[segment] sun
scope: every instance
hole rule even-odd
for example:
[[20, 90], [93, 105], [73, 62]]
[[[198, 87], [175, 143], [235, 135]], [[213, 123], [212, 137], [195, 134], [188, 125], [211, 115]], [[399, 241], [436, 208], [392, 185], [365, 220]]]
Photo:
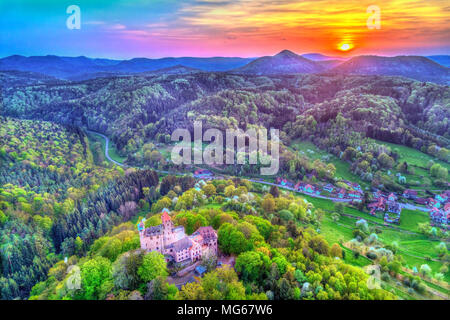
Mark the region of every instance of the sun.
[[353, 48], [353, 45], [348, 43], [343, 43], [339, 45], [338, 48], [339, 50], [343, 51], [347, 51]]

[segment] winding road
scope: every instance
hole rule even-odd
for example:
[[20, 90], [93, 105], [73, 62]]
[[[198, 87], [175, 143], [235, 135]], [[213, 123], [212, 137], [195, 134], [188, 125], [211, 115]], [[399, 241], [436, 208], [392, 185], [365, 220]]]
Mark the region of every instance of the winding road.
[[[330, 200], [334, 202], [339, 202], [348, 203], [352, 201], [352, 199], [329, 197], [310, 193], [300, 192], [291, 187], [283, 186], [273, 183], [262, 180], [246, 179], [251, 182], [258, 183], [271, 186], [276, 186], [280, 188], [300, 193], [316, 198]], [[105, 157], [110, 161], [119, 166], [124, 168], [129, 167], [125, 164], [117, 161], [111, 158], [109, 154], [109, 145], [110, 139], [105, 135], [98, 132], [93, 131], [89, 130], [85, 130], [90, 133], [95, 134], [105, 139]], [[423, 211], [428, 213], [430, 209], [412, 205], [413, 204], [400, 203], [401, 207], [406, 209]], [[167, 174], [180, 175], [184, 175], [181, 173], [171, 172], [163, 170], [151, 169], [159, 173]]]
[[89, 133], [97, 135], [102, 137], [105, 141], [105, 151], [104, 153], [106, 158], [110, 161], [119, 166], [123, 167], [127, 167], [128, 166], [115, 160], [110, 157], [109, 152], [109, 143], [110, 141], [108, 137], [98, 132], [87, 130], [85, 130]]
[[[97, 135], [105, 139], [105, 149], [104, 154], [107, 159], [117, 165], [121, 167], [127, 168], [129, 166], [123, 163], [117, 161], [111, 158], [109, 154], [109, 145], [110, 139], [105, 135], [95, 131], [87, 130], [85, 130], [89, 133]], [[171, 172], [167, 171], [154, 169], [151, 170], [153, 170], [160, 173], [168, 174]], [[178, 173], [171, 173], [176, 175]]]

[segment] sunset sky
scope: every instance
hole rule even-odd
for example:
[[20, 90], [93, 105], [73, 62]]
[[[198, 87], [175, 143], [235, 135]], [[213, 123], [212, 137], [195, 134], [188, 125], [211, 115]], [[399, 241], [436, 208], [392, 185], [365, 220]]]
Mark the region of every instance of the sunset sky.
[[[369, 54], [388, 55], [411, 54], [425, 55], [450, 53], [450, 4], [448, 0], [304, 0], [258, 0], [98, 0], [17, 0], [0, 2], [0, 57], [14, 54], [33, 55], [55, 54], [60, 55], [117, 58], [181, 56], [231, 56], [252, 57], [275, 54], [285, 48], [299, 53], [318, 52], [330, 55], [350, 55]], [[78, 5], [81, 10], [81, 30], [69, 30], [66, 26], [66, 8], [70, 5]], [[369, 15], [366, 11], [370, 5], [377, 5], [381, 11], [381, 28], [369, 30], [366, 24]], [[351, 49], [345, 52], [338, 49], [345, 43], [344, 49]]]

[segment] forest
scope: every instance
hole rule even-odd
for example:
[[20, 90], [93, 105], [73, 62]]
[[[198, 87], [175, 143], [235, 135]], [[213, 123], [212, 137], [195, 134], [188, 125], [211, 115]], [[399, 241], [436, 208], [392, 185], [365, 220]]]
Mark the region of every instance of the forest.
[[143, 197], [141, 185], [150, 186], [158, 184], [157, 174], [149, 171], [130, 172], [126, 173], [120, 168], [99, 166], [95, 164], [86, 135], [78, 129], [41, 121], [19, 120], [2, 117], [0, 129], [2, 144], [0, 151], [0, 245], [1, 299], [26, 298], [35, 282], [45, 279], [48, 270], [57, 259], [58, 255], [71, 253], [75, 250], [80, 253], [84, 252], [90, 243], [110, 230], [114, 225], [127, 220], [132, 212], [124, 204], [133, 203]]
[[[440, 283], [448, 278], [448, 233], [433, 227], [421, 215], [413, 228], [404, 230], [418, 246], [424, 243], [434, 256], [419, 265], [416, 251], [407, 256], [403, 246], [414, 246], [407, 239], [399, 244], [393, 240], [389, 228], [380, 227], [363, 209], [369, 200], [369, 187], [400, 194], [413, 187], [424, 193], [447, 188], [450, 158], [449, 87], [397, 77], [299, 74], [262, 76], [215, 72], [200, 72], [185, 74], [149, 74], [68, 81], [26, 72], [2, 71], [0, 77], [2, 95], [0, 113], [0, 299], [109, 299], [114, 300], [177, 299], [385, 299], [433, 297], [433, 284], [448, 294]], [[194, 120], [201, 120], [204, 128], [278, 128], [281, 133], [279, 177], [307, 183], [333, 183], [344, 188], [347, 180], [360, 183], [365, 189], [363, 200], [358, 205], [332, 206], [326, 201], [272, 188], [244, 179], [258, 176], [260, 165], [215, 166], [215, 172], [230, 177], [199, 184], [190, 168], [173, 165], [169, 158], [171, 132], [178, 127], [192, 129]], [[201, 261], [208, 272], [196, 281], [176, 286], [171, 275], [182, 267], [167, 263], [162, 254], [141, 251], [136, 223], [146, 217], [146, 227], [161, 224], [160, 212], [165, 208], [170, 209], [173, 221], [191, 235], [198, 227], [211, 225], [217, 232], [220, 252], [235, 261], [234, 268], [218, 267], [214, 257]], [[380, 265], [383, 279], [381, 289], [368, 289], [366, 267]], [[91, 131], [109, 136], [118, 163], [108, 161], [105, 142]], [[162, 174], [162, 169], [180, 172], [178, 176]], [[418, 269], [411, 274], [403, 265]]]
[[[144, 204], [147, 226], [161, 224], [161, 206], [173, 209], [172, 217], [177, 225], [182, 225], [189, 234], [201, 226], [211, 225], [218, 230], [218, 240], [223, 254], [236, 256], [235, 269], [228, 266], [216, 267], [215, 256], [203, 258], [202, 263], [208, 271], [199, 281], [185, 284], [179, 290], [170, 280], [169, 270], [177, 270], [180, 266], [167, 264], [164, 256], [157, 252], [148, 253], [140, 249], [136, 226], [129, 222], [121, 224], [93, 242], [85, 256], [74, 254], [66, 262], [58, 261], [48, 272], [48, 278], [32, 287], [30, 299], [106, 299], [110, 300], [177, 299], [318, 299], [396, 299], [393, 294], [383, 289], [369, 289], [366, 284], [368, 275], [359, 269], [346, 263], [344, 259], [345, 253], [338, 243], [331, 245], [314, 230], [320, 225], [322, 212], [304, 199], [280, 192], [274, 188], [267, 192], [245, 180], [218, 180], [204, 184], [200, 191], [189, 189], [183, 192], [180, 179], [168, 175], [160, 183], [170, 189], [165, 196], [160, 196], [150, 208], [148, 202]], [[391, 251], [389, 267], [394, 273], [399, 264]], [[235, 195], [239, 200], [224, 200], [229, 195]], [[79, 279], [80, 286], [72, 287], [74, 279]]]

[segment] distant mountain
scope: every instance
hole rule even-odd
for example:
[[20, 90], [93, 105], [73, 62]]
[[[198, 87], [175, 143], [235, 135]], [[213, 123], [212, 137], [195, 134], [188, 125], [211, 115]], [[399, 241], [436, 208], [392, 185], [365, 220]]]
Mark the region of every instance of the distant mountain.
[[130, 75], [142, 73], [146, 75], [165, 74], [187, 74], [199, 72], [228, 71], [239, 74], [260, 75], [271, 75], [304, 73], [308, 74], [325, 72], [343, 74], [372, 75], [385, 75], [402, 76], [422, 81], [429, 81], [444, 84], [450, 83], [449, 68], [443, 65], [449, 65], [449, 56], [433, 56], [429, 58], [418, 56], [383, 57], [377, 56], [359, 56], [346, 60], [341, 58], [327, 56], [317, 53], [299, 55], [288, 50], [284, 50], [275, 55], [256, 58], [218, 57], [206, 58], [198, 58], [190, 57], [151, 59], [145, 58], [136, 58], [127, 60], [94, 59], [83, 56], [77, 57], [61, 57], [52, 55], [27, 57], [15, 55], [0, 59], [0, 71], [14, 71], [31, 72], [66, 80], [79, 81], [88, 79]]
[[158, 59], [136, 58], [123, 61], [116, 65], [106, 68], [107, 71], [136, 73], [141, 72], [151, 71], [183, 65], [182, 66], [199, 69], [205, 71], [225, 71], [243, 66], [255, 59], [253, 58], [220, 57], [204, 58], [183, 57], [181, 58], [164, 58]]
[[28, 72], [13, 70], [8, 71], [0, 71], [0, 87], [7, 88], [20, 86], [24, 86], [44, 84], [62, 84], [66, 82], [66, 81], [58, 79], [57, 78], [38, 73], [32, 72]]
[[417, 56], [403, 56], [391, 57], [369, 56], [359, 56], [342, 63], [330, 71], [330, 73], [365, 75], [380, 75], [401, 76], [423, 81], [429, 81], [444, 84], [450, 83], [450, 69], [439, 64], [425, 57]]
[[316, 64], [320, 66], [324, 71], [331, 69], [343, 63], [345, 61], [341, 60], [323, 60], [321, 61], [316, 61]]
[[308, 73], [316, 73], [324, 70], [324, 67], [314, 61], [307, 59], [288, 50], [284, 50], [274, 56], [267, 56], [259, 58], [238, 69], [232, 70], [232, 72], [242, 74], [264, 75], [283, 74]]
[[309, 53], [307, 54], [302, 54], [301, 56], [310, 60], [317, 61], [323, 61], [334, 60], [338, 60], [343, 61], [348, 59], [337, 57], [328, 56], [318, 53]]
[[165, 68], [160, 69], [137, 74], [135, 75], [144, 75], [142, 76], [149, 75], [161, 75], [166, 74], [170, 75], [177, 74], [175, 75], [184, 74], [191, 74], [201, 72], [205, 72], [199, 69], [193, 68], [192, 68], [181, 65], [176, 65], [176, 66]]
[[253, 58], [218, 57], [208, 58], [193, 58], [189, 57], [181, 58], [164, 58], [158, 59], [136, 58], [129, 60], [92, 59], [83, 56], [79, 57], [60, 57], [51, 55], [45, 56], [35, 56], [27, 57], [15, 55], [0, 59], [0, 70], [14, 70], [36, 72], [63, 79], [78, 80], [88, 79], [100, 75], [113, 75], [130, 74], [151, 71], [183, 65], [188, 68], [194, 68], [206, 71], [224, 71], [240, 67], [245, 65], [255, 59]]
[[42, 56], [36, 56], [26, 57], [18, 55], [14, 55], [1, 59], [0, 60], [0, 70], [14, 70], [31, 72], [35, 72], [63, 79], [71, 79], [83, 74], [101, 72], [103, 68], [119, 63], [120, 61], [104, 59], [91, 59], [83, 56], [77, 57], [61, 57], [52, 55]]
[[436, 55], [432, 56], [428, 56], [426, 57], [448, 68], [449, 66], [450, 68], [450, 55]]

